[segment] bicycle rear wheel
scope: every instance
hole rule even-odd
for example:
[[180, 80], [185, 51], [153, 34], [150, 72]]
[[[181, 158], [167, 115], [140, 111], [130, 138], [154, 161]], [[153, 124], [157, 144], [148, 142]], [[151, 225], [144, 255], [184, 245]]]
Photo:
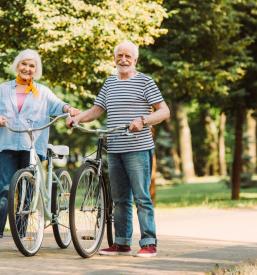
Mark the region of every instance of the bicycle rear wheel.
[[[111, 197], [111, 192], [110, 181], [108, 175], [108, 167], [104, 166], [103, 176], [103, 180], [106, 192], [106, 207], [107, 205], [106, 214], [106, 229], [107, 239], [109, 247], [110, 247], [113, 245], [114, 241], [114, 231], [115, 233], [114, 226], [114, 204]], [[108, 165], [107, 164], [106, 161], [104, 164]]]
[[[13, 177], [11, 183], [9, 192], [8, 205], [8, 212], [11, 232], [15, 243], [17, 247], [22, 254], [26, 256], [31, 256], [35, 255], [40, 248], [43, 239], [44, 223], [44, 209], [42, 197], [40, 190], [36, 191], [35, 179], [30, 169], [21, 169], [16, 172]], [[39, 194], [35, 193], [39, 192]]]
[[85, 164], [80, 168], [75, 176], [71, 190], [70, 203], [70, 224], [73, 243], [76, 250], [81, 257], [87, 258], [93, 256], [99, 249], [103, 237], [105, 225], [106, 211], [106, 203], [105, 196], [106, 196], [102, 179], [98, 176], [96, 166]]
[[111, 200], [110, 205], [108, 211], [107, 217], [106, 219], [106, 223], [107, 239], [109, 247], [111, 247], [113, 245], [114, 241], [114, 215], [113, 210], [114, 212], [114, 206], [112, 201]]
[[72, 181], [70, 176], [67, 170], [61, 168], [56, 171], [56, 175], [59, 180], [59, 185], [57, 182], [53, 182], [52, 189], [52, 196], [51, 209], [54, 216], [54, 222], [52, 226], [55, 239], [59, 247], [63, 249], [68, 247], [71, 241], [71, 236], [69, 222], [69, 206], [70, 192]]

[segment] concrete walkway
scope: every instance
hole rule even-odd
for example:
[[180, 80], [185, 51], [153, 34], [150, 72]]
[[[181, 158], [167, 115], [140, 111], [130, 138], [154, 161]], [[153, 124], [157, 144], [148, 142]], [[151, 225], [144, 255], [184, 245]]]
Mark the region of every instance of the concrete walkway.
[[[0, 274], [51, 274], [55, 275], [62, 274], [91, 274], [95, 275], [120, 274], [204, 274], [204, 272], [213, 270], [217, 265], [222, 266], [230, 265], [244, 261], [253, 259], [257, 259], [257, 210], [223, 210], [199, 208], [186, 208], [173, 210], [163, 209], [156, 209], [156, 216], [159, 240], [158, 247], [158, 256], [151, 259], [145, 259], [129, 256], [122, 256], [110, 257], [97, 255], [89, 259], [80, 258], [76, 253], [72, 245], [68, 249], [64, 250], [59, 249], [55, 243], [52, 233], [48, 230], [45, 235], [43, 245], [38, 254], [33, 257], [25, 257], [17, 251], [10, 235], [0, 240]], [[135, 238], [133, 244], [133, 250], [136, 254], [138, 247], [139, 232], [137, 222], [135, 222]]]

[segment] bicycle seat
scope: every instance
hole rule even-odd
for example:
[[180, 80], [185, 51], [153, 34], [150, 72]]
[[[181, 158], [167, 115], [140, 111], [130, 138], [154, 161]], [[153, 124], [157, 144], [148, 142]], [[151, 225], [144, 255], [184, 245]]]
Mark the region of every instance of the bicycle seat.
[[69, 154], [69, 147], [64, 145], [56, 145], [48, 144], [47, 148], [48, 152], [49, 152], [53, 155], [64, 156], [68, 156]]

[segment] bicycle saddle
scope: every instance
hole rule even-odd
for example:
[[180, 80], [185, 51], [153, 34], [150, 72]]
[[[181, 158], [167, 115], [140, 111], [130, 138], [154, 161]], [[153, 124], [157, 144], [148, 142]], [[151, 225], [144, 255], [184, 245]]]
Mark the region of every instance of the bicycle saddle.
[[65, 156], [69, 155], [69, 147], [64, 145], [56, 145], [48, 144], [47, 148], [49, 152], [50, 151], [53, 154], [60, 156]]

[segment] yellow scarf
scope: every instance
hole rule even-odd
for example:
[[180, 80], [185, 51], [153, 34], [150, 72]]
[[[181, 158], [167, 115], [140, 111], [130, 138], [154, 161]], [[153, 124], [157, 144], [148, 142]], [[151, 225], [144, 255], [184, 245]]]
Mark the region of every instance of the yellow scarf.
[[16, 83], [22, 85], [27, 85], [26, 89], [25, 90], [25, 94], [28, 94], [31, 90], [34, 95], [34, 96], [38, 96], [39, 95], [39, 91], [38, 90], [35, 86], [31, 78], [29, 81], [23, 80], [18, 74], [16, 78]]

